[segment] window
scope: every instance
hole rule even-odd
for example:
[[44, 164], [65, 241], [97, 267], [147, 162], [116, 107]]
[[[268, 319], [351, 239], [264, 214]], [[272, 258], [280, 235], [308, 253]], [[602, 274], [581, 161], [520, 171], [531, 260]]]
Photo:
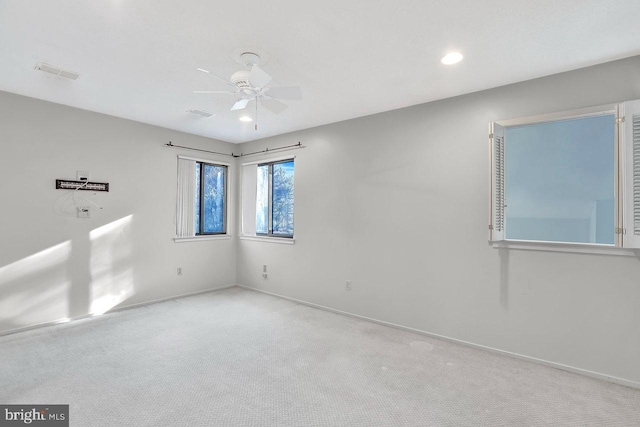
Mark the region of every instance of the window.
[[241, 239], [260, 240], [283, 244], [294, 244], [294, 157], [283, 157], [266, 161], [250, 162], [241, 164]]
[[256, 191], [256, 234], [283, 237], [293, 237], [294, 225], [294, 160], [286, 160], [278, 162], [259, 164], [257, 168]]
[[640, 148], [640, 101], [525, 119], [519, 119], [492, 123], [490, 133], [492, 160], [490, 237], [491, 241], [554, 243], [619, 247], [640, 247]]
[[201, 162], [196, 162], [196, 192], [195, 221], [195, 235], [216, 234], [222, 234], [226, 233], [225, 209], [226, 166], [210, 164]]
[[226, 234], [226, 215], [227, 165], [214, 164], [189, 158], [178, 158], [177, 230], [177, 237], [188, 237]]
[[520, 240], [604, 244], [614, 245], [615, 211], [615, 114], [599, 115], [510, 127], [505, 128], [504, 149], [505, 201], [505, 238], [509, 240]]

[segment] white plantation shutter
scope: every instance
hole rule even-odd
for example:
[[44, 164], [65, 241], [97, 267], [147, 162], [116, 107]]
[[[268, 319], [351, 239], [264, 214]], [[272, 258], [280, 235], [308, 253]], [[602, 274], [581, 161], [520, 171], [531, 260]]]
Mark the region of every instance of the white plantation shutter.
[[176, 223], [176, 237], [193, 237], [195, 234], [195, 209], [196, 187], [196, 162], [193, 160], [178, 158], [178, 175]]
[[625, 102], [622, 106], [622, 114], [625, 119], [621, 125], [620, 134], [623, 144], [625, 156], [625, 167], [623, 180], [625, 185], [624, 218], [624, 228], [626, 232], [623, 236], [623, 246], [631, 248], [640, 248], [640, 99], [635, 101]]
[[640, 114], [634, 114], [632, 117], [631, 127], [632, 125], [633, 151], [633, 186], [634, 202], [633, 200], [634, 208], [634, 235], [640, 235]]
[[490, 128], [491, 166], [491, 179], [490, 222], [489, 226], [490, 234], [490, 241], [499, 241], [505, 239], [505, 207], [504, 162], [504, 127], [494, 122], [490, 124]]

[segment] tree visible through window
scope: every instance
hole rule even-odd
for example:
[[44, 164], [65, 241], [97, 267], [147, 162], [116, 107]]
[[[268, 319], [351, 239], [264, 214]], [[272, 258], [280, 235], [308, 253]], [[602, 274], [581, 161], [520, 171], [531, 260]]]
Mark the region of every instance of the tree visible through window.
[[258, 165], [257, 172], [256, 222], [256, 233], [259, 234], [283, 237], [293, 237], [294, 225], [294, 160], [284, 161]]
[[196, 162], [196, 193], [195, 216], [195, 235], [214, 234], [226, 234], [225, 202], [226, 198], [226, 166], [209, 164], [201, 162]]

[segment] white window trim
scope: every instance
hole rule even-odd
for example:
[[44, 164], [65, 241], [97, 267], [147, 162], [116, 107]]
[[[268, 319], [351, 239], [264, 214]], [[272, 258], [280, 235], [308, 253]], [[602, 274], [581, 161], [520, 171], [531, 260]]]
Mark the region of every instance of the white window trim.
[[242, 163], [241, 166], [245, 166], [262, 164], [269, 163], [277, 162], [287, 160], [295, 160], [297, 156], [293, 155], [287, 155], [289, 156], [272, 157], [264, 158], [260, 160]]
[[636, 256], [637, 251], [629, 248], [624, 248], [611, 245], [586, 244], [578, 243], [536, 241], [514, 240], [505, 240], [501, 241], [489, 241], [494, 249], [524, 250], [531, 251], [558, 252], [581, 254], [592, 254], [622, 256]]
[[281, 244], [294, 245], [295, 243], [295, 238], [287, 237], [278, 237], [264, 236], [242, 235], [238, 237], [241, 240], [255, 241], [262, 242]]
[[207, 235], [187, 237], [174, 237], [173, 239], [175, 243], [193, 242], [211, 240], [229, 240], [234, 236], [227, 234], [220, 234], [218, 235]]
[[[490, 148], [489, 152], [490, 166], [489, 244], [498, 249], [510, 249], [610, 255], [637, 256], [640, 252], [624, 243], [627, 239], [624, 234], [629, 226], [628, 210], [626, 206], [629, 202], [628, 197], [623, 187], [631, 185], [628, 174], [625, 170], [626, 159], [629, 141], [625, 141], [625, 136], [619, 124], [621, 117], [625, 117], [624, 110], [624, 103], [615, 103], [567, 111], [506, 120], [497, 121], [490, 123]], [[504, 127], [518, 126], [584, 117], [592, 117], [607, 114], [614, 114], [616, 119], [615, 136], [615, 159], [616, 227], [623, 230], [623, 234], [615, 234], [615, 244], [613, 245], [520, 240], [494, 239], [495, 233], [493, 229], [495, 220], [495, 189], [494, 124]], [[632, 229], [628, 230], [633, 233]]]
[[575, 118], [591, 117], [609, 114], [615, 114], [619, 105], [618, 102], [614, 104], [608, 104], [597, 106], [566, 111], [557, 112], [526, 117], [495, 121], [495, 122], [505, 127], [520, 126], [524, 125], [541, 123], [564, 120]]
[[224, 162], [219, 161], [214, 159], [201, 158], [188, 156], [178, 155], [177, 157], [180, 159], [188, 160], [205, 163], [224, 166], [230, 167], [233, 165], [232, 164]]

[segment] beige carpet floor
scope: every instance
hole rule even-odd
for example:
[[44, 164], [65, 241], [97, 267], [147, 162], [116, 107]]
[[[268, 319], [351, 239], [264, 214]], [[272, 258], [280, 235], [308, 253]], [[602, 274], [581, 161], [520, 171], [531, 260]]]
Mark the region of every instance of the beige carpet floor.
[[640, 426], [640, 391], [531, 363], [315, 309], [286, 300], [238, 288], [174, 300], [79, 321], [0, 337], [0, 404], [70, 404], [71, 426], [459, 426]]

